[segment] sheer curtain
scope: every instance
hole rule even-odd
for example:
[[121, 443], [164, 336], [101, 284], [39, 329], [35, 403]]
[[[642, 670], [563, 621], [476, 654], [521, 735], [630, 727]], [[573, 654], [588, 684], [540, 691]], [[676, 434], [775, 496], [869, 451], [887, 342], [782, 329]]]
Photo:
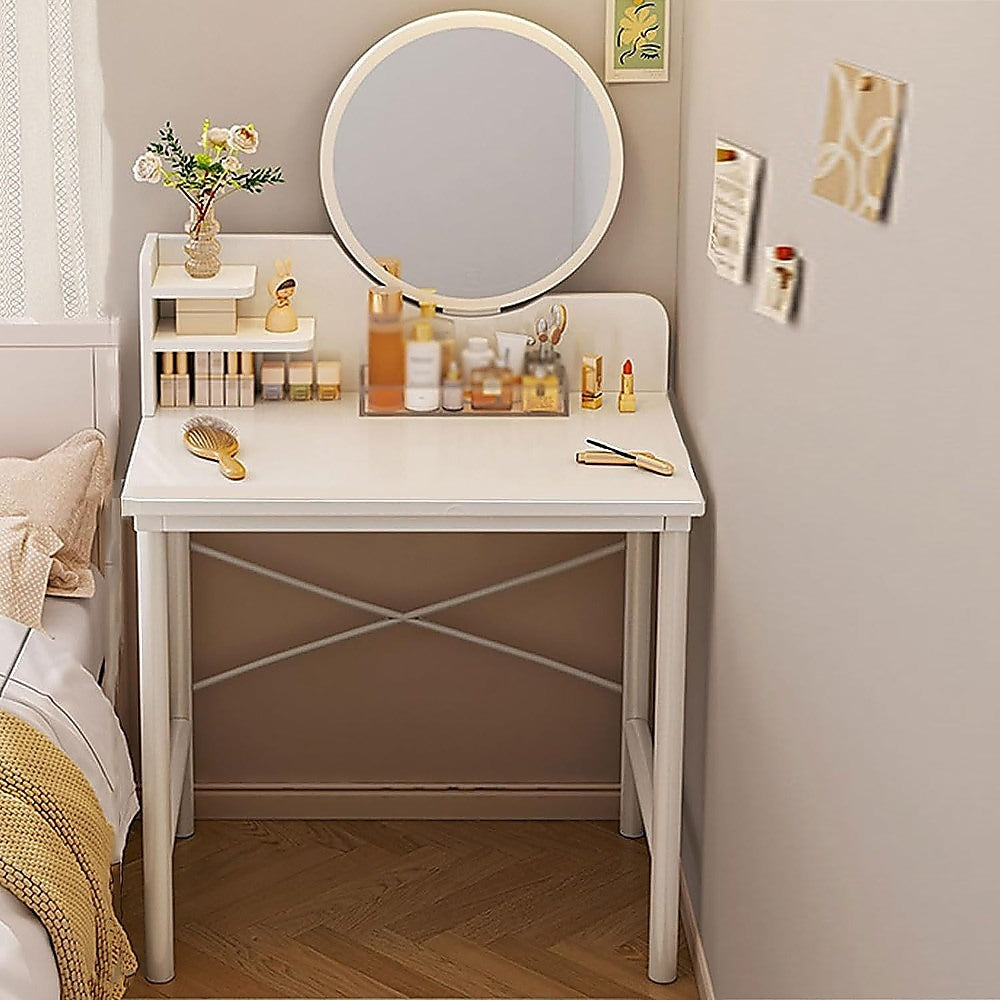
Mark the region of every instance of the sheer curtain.
[[0, 318], [30, 318], [39, 320], [100, 314], [106, 277], [109, 218], [109, 201], [101, 168], [104, 141], [102, 83], [97, 35], [97, 0], [0, 0]]

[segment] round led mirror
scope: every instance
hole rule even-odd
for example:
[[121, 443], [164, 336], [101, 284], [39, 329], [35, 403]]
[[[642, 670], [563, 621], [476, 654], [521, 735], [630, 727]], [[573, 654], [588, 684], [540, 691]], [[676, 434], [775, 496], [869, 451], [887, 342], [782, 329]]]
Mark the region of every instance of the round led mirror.
[[435, 287], [439, 304], [450, 312], [488, 312], [520, 304], [544, 293], [573, 272], [592, 252], [606, 231], [619, 200], [623, 167], [622, 134], [611, 101], [594, 71], [572, 47], [550, 32], [526, 20], [499, 13], [467, 11], [434, 15], [404, 26], [377, 43], [351, 69], [333, 97], [321, 137], [320, 170], [323, 195], [338, 238], [360, 266], [380, 282], [390, 280], [375, 258], [397, 258], [403, 263], [399, 284], [414, 299], [422, 288]]

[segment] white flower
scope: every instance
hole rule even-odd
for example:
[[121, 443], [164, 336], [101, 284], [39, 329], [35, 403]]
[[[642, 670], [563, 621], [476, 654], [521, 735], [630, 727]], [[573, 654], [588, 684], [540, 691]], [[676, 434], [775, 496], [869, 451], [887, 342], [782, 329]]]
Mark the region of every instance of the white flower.
[[229, 154], [222, 162], [223, 168], [227, 171], [234, 173], [241, 171], [241, 164], [237, 157]]
[[160, 182], [163, 171], [161, 157], [153, 151], [147, 151], [139, 156], [135, 161], [132, 170], [135, 181], [155, 184]]
[[207, 129], [206, 138], [209, 144], [219, 147], [228, 145], [230, 135], [229, 130], [219, 127]]
[[249, 154], [256, 152], [259, 142], [259, 138], [255, 125], [250, 124], [246, 125], [235, 125], [230, 128], [228, 135], [228, 140], [230, 145], [241, 152]]

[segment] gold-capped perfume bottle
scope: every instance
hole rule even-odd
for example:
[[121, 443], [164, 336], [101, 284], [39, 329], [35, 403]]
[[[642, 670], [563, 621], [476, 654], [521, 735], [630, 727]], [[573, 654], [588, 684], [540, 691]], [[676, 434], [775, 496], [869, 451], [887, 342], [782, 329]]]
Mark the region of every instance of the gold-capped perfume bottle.
[[603, 357], [598, 354], [585, 354], [582, 359], [581, 384], [581, 407], [585, 409], [600, 409], [602, 405], [603, 393]]
[[403, 395], [405, 379], [405, 359], [402, 316], [403, 300], [401, 291], [378, 287], [369, 290], [368, 386], [368, 409], [383, 412], [397, 412], [403, 409]]
[[561, 408], [560, 378], [557, 371], [554, 367], [536, 361], [529, 366], [522, 377], [522, 411], [528, 413], [560, 412]]
[[493, 360], [485, 367], [473, 369], [471, 380], [471, 404], [473, 410], [485, 410], [508, 411], [512, 409], [513, 399], [514, 378], [509, 368]]

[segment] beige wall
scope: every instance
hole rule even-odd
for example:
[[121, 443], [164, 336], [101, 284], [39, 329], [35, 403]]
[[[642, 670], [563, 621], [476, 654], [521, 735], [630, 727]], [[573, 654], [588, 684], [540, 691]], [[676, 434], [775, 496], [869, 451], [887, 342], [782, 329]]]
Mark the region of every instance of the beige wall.
[[[1000, 800], [996, 793], [1000, 648], [995, 623], [1000, 580], [997, 373], [1000, 363], [995, 240], [1000, 224], [997, 201], [981, 180], [1000, 155], [995, 109], [1000, 87], [995, 48], [1000, 29], [1000, 3], [700, 1], [687, 4], [677, 385], [711, 513], [695, 530], [684, 850], [718, 998], [993, 997], [1000, 995]], [[847, 59], [908, 81], [910, 90], [891, 217], [883, 226], [862, 221], [809, 194], [829, 64]], [[801, 248], [807, 261], [799, 324], [785, 329], [751, 313], [753, 291], [718, 280], [705, 256], [715, 133], [754, 148], [767, 157], [759, 243], [788, 242]]]
[[[618, 701], [614, 693], [449, 639], [397, 629], [353, 642], [208, 690], [195, 698], [198, 782], [225, 786], [267, 783], [313, 784], [348, 780], [567, 784], [614, 784], [618, 774]], [[373, 42], [408, 20], [461, 5], [408, 0], [362, 4], [290, 0], [279, 5], [261, 0], [178, 1], [170, 4], [101, 4], [101, 42], [106, 81], [114, 199], [110, 302], [133, 330], [136, 316], [136, 253], [147, 230], [178, 231], [186, 213], [179, 195], [132, 182], [130, 162], [167, 118], [192, 142], [205, 115], [224, 123], [252, 118], [263, 135], [260, 163], [280, 162], [288, 182], [257, 197], [239, 195], [219, 208], [223, 232], [328, 232], [318, 181], [319, 134], [329, 100], [346, 70]], [[311, 580], [407, 609], [613, 542], [606, 537], [405, 539], [398, 536], [375, 541], [371, 566], [358, 539], [213, 539], [215, 543]], [[609, 233], [564, 290], [644, 291], [674, 305], [680, 84], [678, 22], [672, 83], [610, 87], [623, 127], [626, 165], [622, 201]], [[463, 627], [610, 675], [620, 674], [622, 561], [620, 556], [537, 586], [465, 607], [451, 616]], [[353, 618], [327, 603], [304, 599], [225, 566], [195, 557], [195, 666], [200, 677], [335, 630]], [[604, 17], [603, 0], [522, 0], [501, 5], [504, 11], [532, 19], [565, 37], [601, 72]], [[126, 424], [135, 424], [138, 378], [134, 343], [125, 349]]]

